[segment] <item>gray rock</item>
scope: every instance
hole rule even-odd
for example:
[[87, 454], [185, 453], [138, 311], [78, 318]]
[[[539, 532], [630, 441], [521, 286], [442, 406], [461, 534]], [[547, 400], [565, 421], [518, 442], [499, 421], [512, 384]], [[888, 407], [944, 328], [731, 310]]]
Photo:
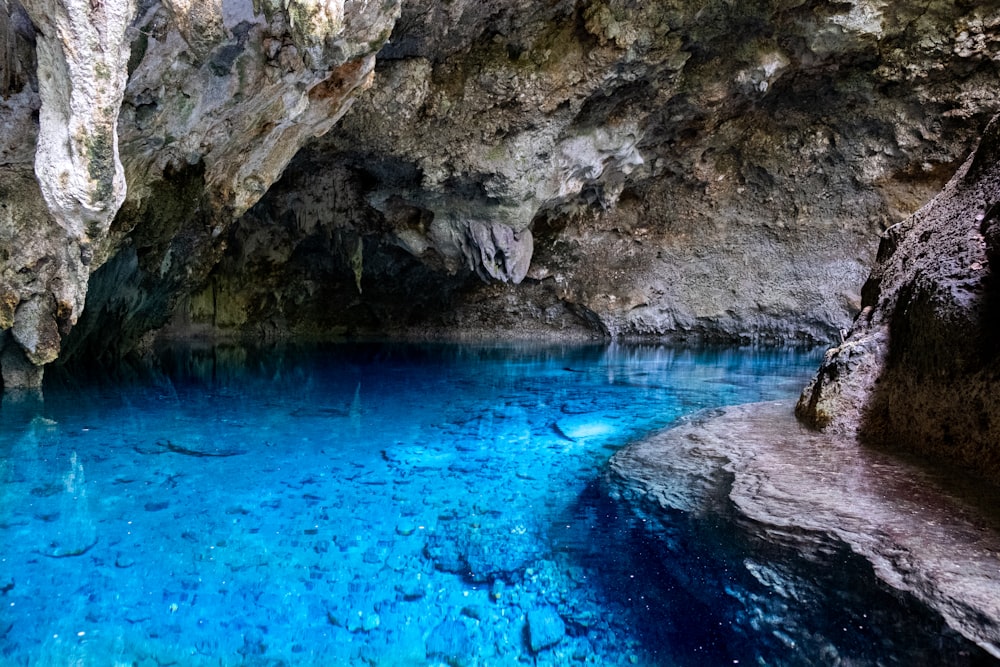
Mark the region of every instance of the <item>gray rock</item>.
[[[147, 333], [330, 337], [348, 332], [575, 336], [646, 336], [737, 341], [832, 341], [860, 309], [860, 293], [881, 229], [905, 218], [941, 187], [999, 103], [988, 12], [981, 4], [936, 2], [840, 3], [822, 12], [788, 11], [783, 3], [642, 3], [631, 0], [518, 4], [512, 0], [331, 3], [323, 11], [305, 11], [315, 3], [135, 3], [109, 0], [92, 12], [86, 0], [35, 0], [5, 5], [0, 152], [0, 329], [11, 330], [34, 366], [86, 353], [111, 357], [148, 342]], [[58, 29], [76, 11], [86, 38]], [[62, 48], [59, 34], [75, 35], [87, 49]], [[39, 383], [40, 375], [16, 371], [9, 382]]]
[[[665, 531], [679, 513], [711, 522], [735, 509], [742, 517], [738, 524], [759, 540], [794, 548], [811, 559], [823, 548], [822, 540], [832, 537], [869, 561], [877, 578], [911, 595], [941, 615], [948, 625], [995, 656], [1000, 655], [1000, 583], [995, 576], [1000, 540], [993, 514], [998, 500], [996, 492], [987, 493], [935, 471], [925, 470], [906, 460], [862, 446], [853, 436], [817, 433], [797, 425], [789, 401], [738, 406], [704, 413], [660, 434], [626, 447], [612, 458], [607, 476], [612, 497], [627, 503], [652, 524], [664, 521]], [[744, 562], [755, 578], [783, 598], [794, 599], [796, 583], [766, 566]], [[822, 650], [823, 638], [804, 633], [797, 636], [799, 656]], [[781, 615], [781, 632], [791, 631], [795, 618]]]
[[829, 350], [814, 380], [803, 392], [795, 412], [804, 422], [816, 428], [860, 436], [867, 443], [892, 446], [971, 467], [996, 482], [1000, 480], [1000, 378], [1000, 358], [995, 326], [1000, 316], [997, 282], [996, 242], [1000, 219], [995, 203], [1000, 201], [1000, 121], [993, 119], [977, 149], [940, 194], [910, 218], [886, 231], [881, 243], [878, 263], [864, 288], [864, 308], [841, 345]]

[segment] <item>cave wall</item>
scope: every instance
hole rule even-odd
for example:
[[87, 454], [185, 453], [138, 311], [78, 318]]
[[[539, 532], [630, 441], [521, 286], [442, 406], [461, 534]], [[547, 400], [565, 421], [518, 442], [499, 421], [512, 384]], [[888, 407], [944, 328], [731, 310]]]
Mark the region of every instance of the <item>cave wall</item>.
[[843, 344], [829, 350], [816, 376], [803, 393], [795, 411], [802, 421], [819, 429], [859, 436], [862, 441], [931, 457], [936, 460], [966, 467], [996, 483], [1000, 480], [1000, 403], [996, 399], [1000, 381], [1000, 339], [996, 336], [1000, 315], [1000, 263], [1000, 120], [994, 119], [985, 131], [977, 149], [940, 194], [905, 221], [887, 230], [879, 246], [878, 262], [864, 288], [864, 307]]
[[[509, 0], [276, 2], [260, 0], [102, 2], [4, 0], [0, 6], [0, 179], [5, 186], [0, 263], [0, 362], [7, 387], [38, 382], [43, 364], [80, 357], [113, 359], [158, 335], [326, 337], [351, 334], [454, 335], [658, 336], [684, 339], [829, 341], [850, 324], [880, 230], [901, 220], [941, 188], [998, 105], [996, 90], [1000, 3], [773, 0], [742, 2], [559, 0], [524, 4]], [[67, 45], [84, 37], [90, 51], [75, 53]]]
[[[174, 323], [176, 333], [216, 326], [216, 331], [241, 335], [288, 326], [287, 303], [299, 328], [321, 331], [339, 316], [339, 332], [448, 335], [652, 336], [683, 340], [830, 342], [837, 339], [860, 308], [861, 292], [882, 230], [906, 217], [944, 186], [997, 106], [998, 4], [850, 2], [663, 3], [562, 1], [523, 6], [512, 2], [407, 2], [376, 65], [374, 82], [332, 131], [310, 143], [256, 213], [243, 219], [230, 244], [248, 255], [213, 272], [212, 299], [240, 312], [223, 323], [204, 308], [208, 293], [196, 294]], [[282, 215], [313, 221], [351, 241], [330, 254], [343, 258], [325, 270], [324, 285], [341, 287], [325, 294], [298, 270], [255, 284], [256, 249], [286, 244]], [[427, 282], [409, 282], [394, 295], [382, 265], [425, 266]], [[359, 290], [347, 255], [363, 246]], [[433, 306], [412, 308], [416, 292], [437, 291]], [[316, 185], [321, 173], [343, 174], [335, 188]]]
[[304, 142], [327, 131], [349, 107], [355, 93], [370, 84], [375, 54], [389, 36], [400, 3], [216, 0], [206, 3], [146, 0], [4, 0], [0, 6], [0, 50], [4, 74], [0, 83], [0, 181], [5, 185], [0, 293], [6, 315], [0, 322], [0, 363], [6, 388], [39, 383], [43, 365], [79, 353], [113, 358], [137, 344], [144, 333], [165, 323], [179, 297], [200, 285], [224, 252], [224, 231], [266, 192]]

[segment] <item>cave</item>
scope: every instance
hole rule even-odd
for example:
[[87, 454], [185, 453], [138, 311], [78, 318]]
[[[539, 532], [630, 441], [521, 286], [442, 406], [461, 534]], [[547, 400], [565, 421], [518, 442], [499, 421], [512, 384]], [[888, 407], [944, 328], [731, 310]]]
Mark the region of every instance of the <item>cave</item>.
[[0, 649], [5, 665], [452, 665], [993, 664], [1000, 660], [1000, 515], [1000, 420], [996, 269], [1000, 189], [1000, 5], [994, 2], [513, 0], [215, 0], [0, 0]]

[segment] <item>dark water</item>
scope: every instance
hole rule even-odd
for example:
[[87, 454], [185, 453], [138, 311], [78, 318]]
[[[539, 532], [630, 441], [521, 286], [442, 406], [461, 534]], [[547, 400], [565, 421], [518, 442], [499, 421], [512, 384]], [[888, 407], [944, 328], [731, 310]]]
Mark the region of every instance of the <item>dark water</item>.
[[[968, 665], [979, 656], [914, 605], [874, 586], [874, 578], [847, 554], [834, 555], [851, 574], [794, 562], [794, 557], [734, 538], [732, 531], [678, 516], [676, 528], [645, 530], [641, 518], [610, 502], [596, 480], [614, 450], [699, 408], [795, 396], [818, 363], [819, 353], [784, 350], [678, 350], [661, 347], [428, 346], [371, 344], [308, 349], [175, 351], [163, 355], [157, 370], [125, 375], [116, 382], [52, 382], [41, 405], [3, 405], [0, 447], [0, 665], [538, 665], [893, 664], [920, 654]], [[800, 653], [796, 637], [833, 635], [828, 625], [870, 617], [880, 621], [842, 641], [835, 661]], [[767, 568], [791, 568], [812, 596], [802, 601], [769, 598], [753, 586]], [[791, 644], [774, 634], [787, 616]], [[839, 593], [868, 586], [871, 595]], [[915, 627], [922, 636], [901, 641]]]

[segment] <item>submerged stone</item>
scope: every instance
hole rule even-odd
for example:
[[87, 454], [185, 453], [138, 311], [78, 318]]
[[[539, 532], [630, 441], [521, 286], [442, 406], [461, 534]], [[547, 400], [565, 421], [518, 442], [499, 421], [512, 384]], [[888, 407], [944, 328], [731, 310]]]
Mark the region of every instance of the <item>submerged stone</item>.
[[454, 620], [448, 620], [435, 627], [428, 636], [426, 643], [426, 653], [428, 658], [439, 658], [452, 667], [463, 667], [472, 663], [472, 657], [474, 653], [474, 647], [469, 630], [462, 622]]
[[531, 610], [527, 615], [527, 626], [530, 646], [532, 651], [537, 652], [561, 642], [565, 633], [565, 624], [556, 610], [550, 607]]
[[591, 438], [607, 437], [613, 435], [620, 427], [606, 414], [584, 414], [569, 416], [556, 422], [554, 427], [557, 432], [569, 440], [574, 441]]

